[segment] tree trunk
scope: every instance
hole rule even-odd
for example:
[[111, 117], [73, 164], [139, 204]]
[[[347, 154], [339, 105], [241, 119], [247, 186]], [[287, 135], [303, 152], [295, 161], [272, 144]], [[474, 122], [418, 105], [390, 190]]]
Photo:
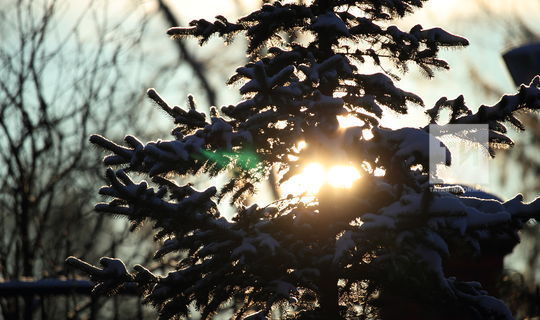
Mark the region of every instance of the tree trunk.
[[[33, 277], [33, 270], [30, 243], [29, 226], [30, 228], [30, 208], [28, 194], [27, 192], [24, 192], [22, 197], [21, 210], [21, 240], [23, 267], [23, 276], [29, 279]], [[32, 313], [33, 313], [32, 306], [33, 300], [33, 296], [29, 295], [30, 296], [24, 296], [24, 320], [31, 320], [33, 317]]]
[[321, 315], [326, 319], [342, 319], [342, 318], [339, 312], [339, 301], [338, 288], [337, 284], [338, 280], [333, 271], [327, 270], [321, 274], [319, 300]]

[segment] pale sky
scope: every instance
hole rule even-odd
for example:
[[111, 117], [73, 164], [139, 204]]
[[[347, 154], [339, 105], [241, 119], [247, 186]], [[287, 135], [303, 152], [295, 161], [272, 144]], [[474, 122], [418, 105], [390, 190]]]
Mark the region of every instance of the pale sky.
[[[399, 22], [399, 26], [406, 30], [419, 23], [426, 28], [440, 26], [448, 31], [468, 38], [471, 43], [469, 47], [459, 50], [443, 51], [441, 56], [448, 61], [451, 67], [450, 71], [437, 72], [434, 79], [423, 78], [418, 71], [412, 68], [410, 73], [398, 84], [401, 88], [414, 92], [422, 97], [427, 107], [431, 107], [442, 95], [452, 99], [463, 93], [467, 104], [475, 109], [482, 103], [493, 104], [497, 100], [491, 97], [487, 98], [471, 80], [469, 72], [472, 65], [484, 79], [488, 79], [495, 87], [504, 92], [513, 92], [515, 88], [500, 55], [510, 47], [503, 37], [504, 27], [485, 18], [486, 9], [478, 4], [486, 4], [493, 15], [505, 17], [515, 14], [532, 21], [531, 25], [540, 18], [540, 2], [533, 0], [475, 0], [432, 0], [414, 14]], [[245, 47], [241, 42], [231, 47], [224, 47], [219, 40], [211, 41], [208, 46], [200, 48], [193, 39], [187, 42], [192, 52], [196, 53], [198, 58], [211, 64], [212, 81], [216, 88], [222, 88], [220, 103], [235, 104], [239, 98], [234, 88], [225, 88], [224, 82], [233, 72], [236, 66], [243, 64]], [[261, 1], [237, 0], [172, 0], [168, 2], [186, 26], [190, 20], [203, 18], [212, 21], [216, 15], [220, 14], [232, 21], [261, 5]], [[152, 84], [170, 103], [183, 105], [187, 93], [194, 93], [197, 100], [197, 82], [193, 80], [192, 72], [185, 68], [176, 68], [160, 75]], [[177, 59], [174, 44], [165, 34], [167, 26], [154, 19], [151, 23], [151, 28], [143, 42], [150, 57], [148, 68], [153, 68], [161, 63]], [[399, 116], [400, 122], [390, 120], [385, 123], [392, 127], [421, 125], [423, 109], [417, 109], [407, 116]], [[154, 0], [145, 0], [141, 8], [147, 12], [154, 12], [156, 3]], [[165, 133], [170, 130], [171, 125], [168, 119], [163, 121]], [[115, 6], [119, 6], [119, 0]]]

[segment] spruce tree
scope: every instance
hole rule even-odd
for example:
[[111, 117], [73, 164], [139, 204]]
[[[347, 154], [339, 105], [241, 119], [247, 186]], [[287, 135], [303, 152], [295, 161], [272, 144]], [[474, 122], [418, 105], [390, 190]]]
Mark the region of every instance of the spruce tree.
[[[147, 95], [173, 119], [175, 126], [168, 139], [144, 143], [129, 134], [122, 146], [96, 134], [89, 140], [111, 153], [103, 159], [107, 169], [108, 184], [99, 191], [113, 200], [96, 205], [97, 212], [128, 217], [135, 229], [146, 221], [152, 222], [160, 249], [154, 254], [157, 261], [168, 254], [178, 261], [174, 271], [159, 275], [138, 264], [131, 273], [119, 259], [102, 257], [98, 268], [71, 256], [67, 262], [87, 273], [96, 282], [95, 293], [110, 294], [127, 284], [138, 286], [144, 293], [144, 300], [157, 308], [162, 319], [190, 317], [190, 306], [195, 306], [206, 320], [234, 301], [235, 319], [267, 319], [279, 305], [285, 319], [512, 319], [506, 305], [483, 289], [481, 283], [460, 277], [451, 265], [459, 260], [472, 269], [484, 258], [505, 256], [518, 242], [517, 232], [529, 219], [538, 218], [540, 200], [526, 204], [520, 195], [507, 202], [470, 196], [460, 187], [449, 188], [429, 183], [429, 127], [406, 127], [394, 130], [379, 125], [383, 112], [408, 113], [408, 105], [424, 105], [420, 97], [395, 86], [396, 72], [405, 72], [414, 64], [431, 77], [434, 69], [449, 69], [446, 62], [437, 57], [441, 48], [467, 46], [469, 41], [438, 28], [425, 29], [419, 24], [406, 32], [391, 23], [423, 5], [421, 0], [315, 0], [308, 4], [272, 2], [233, 23], [219, 15], [214, 22], [195, 20], [187, 27], [173, 27], [167, 33], [174, 38], [195, 37], [203, 44], [214, 34], [229, 42], [238, 33], [247, 36], [249, 63], [237, 69], [228, 84], [241, 82], [242, 102], [209, 110], [209, 115], [199, 111], [191, 95], [186, 108], [171, 106], [152, 88]], [[504, 123], [524, 130], [514, 112], [540, 109], [540, 80], [536, 77], [529, 86], [520, 86], [518, 94], [505, 96], [493, 106], [480, 106], [475, 112], [466, 105], [462, 96], [452, 100], [441, 98], [434, 107], [426, 110], [433, 124], [488, 124], [491, 155], [497, 147], [513, 145]], [[250, 195], [277, 170], [281, 183], [298, 174], [313, 160], [356, 166], [362, 175], [348, 190], [325, 186], [309, 199], [303, 195], [286, 195], [271, 204], [244, 206]], [[228, 171], [230, 179], [224, 186], [197, 190], [189, 183], [195, 175], [206, 174], [213, 177]], [[216, 203], [229, 196], [237, 211], [230, 220], [222, 217]], [[347, 128], [339, 127], [338, 116], [354, 116], [363, 124]], [[365, 64], [378, 65], [380, 73], [364, 74], [359, 71]], [[151, 181], [133, 182], [129, 172], [147, 175]], [[452, 113], [446, 122], [438, 118], [444, 108]], [[376, 169], [383, 169], [385, 174], [375, 174]]]

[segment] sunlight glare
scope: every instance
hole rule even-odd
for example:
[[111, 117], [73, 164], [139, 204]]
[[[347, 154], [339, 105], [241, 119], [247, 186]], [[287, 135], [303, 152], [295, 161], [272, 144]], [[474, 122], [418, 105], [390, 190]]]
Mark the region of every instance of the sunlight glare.
[[327, 174], [327, 180], [329, 184], [336, 188], [349, 188], [352, 186], [353, 182], [360, 178], [360, 175], [357, 169], [352, 166], [348, 166], [338, 165], [339, 166], [334, 166], [330, 168]]
[[299, 176], [299, 186], [305, 193], [313, 194], [317, 193], [325, 181], [325, 168], [321, 164], [317, 163], [311, 163], [305, 167], [303, 171]]
[[360, 173], [354, 166], [346, 165], [336, 165], [326, 169], [322, 164], [314, 162], [309, 164], [303, 169], [301, 173], [293, 177], [282, 185], [282, 191], [286, 194], [298, 195], [302, 194], [313, 195], [317, 194], [321, 188], [326, 183], [335, 188], [350, 188], [356, 180], [360, 178]]

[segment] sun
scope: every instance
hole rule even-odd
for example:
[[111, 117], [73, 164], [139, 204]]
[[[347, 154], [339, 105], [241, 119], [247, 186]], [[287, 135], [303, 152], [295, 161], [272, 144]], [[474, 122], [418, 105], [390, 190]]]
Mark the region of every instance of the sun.
[[282, 191], [286, 194], [290, 194], [295, 195], [304, 194], [312, 195], [316, 194], [325, 182], [325, 168], [319, 163], [311, 163], [306, 165], [300, 174], [296, 175], [291, 178], [281, 186]]
[[[298, 195], [307, 195], [309, 199], [313, 198], [325, 184], [338, 189], [344, 189], [351, 188], [355, 181], [359, 179], [361, 176], [358, 170], [355, 166], [346, 164], [340, 164], [325, 166], [318, 162], [311, 162], [304, 167], [301, 173], [294, 176], [280, 186], [281, 191], [285, 194]], [[357, 126], [363, 126], [364, 122], [353, 115], [337, 116], [340, 128], [344, 129]], [[299, 152], [304, 149], [307, 145], [306, 141], [299, 141], [292, 150]], [[289, 159], [294, 161], [298, 160], [298, 156], [289, 155]]]
[[337, 165], [329, 168], [326, 177], [327, 182], [332, 186], [336, 188], [350, 188], [355, 181], [360, 178], [360, 174], [356, 168], [352, 166], [346, 165]]
[[320, 163], [316, 162], [313, 162], [306, 165], [300, 174], [294, 176], [281, 186], [281, 190], [284, 194], [299, 195], [303, 194], [310, 196], [316, 195], [318, 193], [322, 186], [326, 184], [334, 188], [351, 188], [354, 182], [360, 178], [360, 173], [353, 165], [337, 165], [326, 167]]

